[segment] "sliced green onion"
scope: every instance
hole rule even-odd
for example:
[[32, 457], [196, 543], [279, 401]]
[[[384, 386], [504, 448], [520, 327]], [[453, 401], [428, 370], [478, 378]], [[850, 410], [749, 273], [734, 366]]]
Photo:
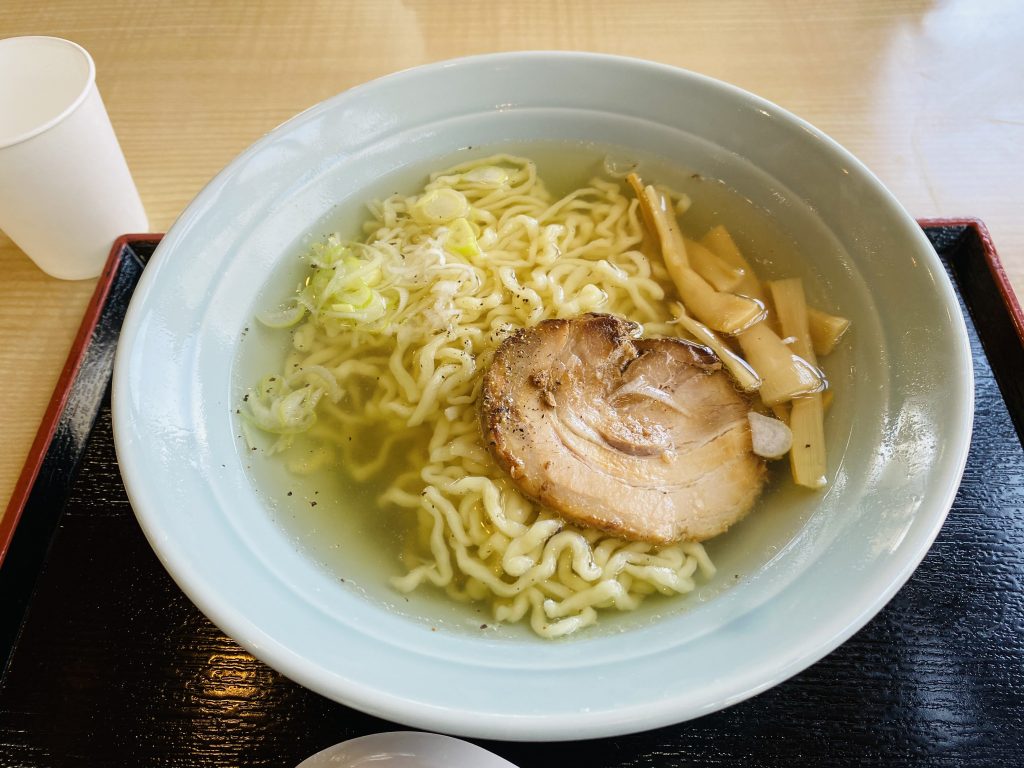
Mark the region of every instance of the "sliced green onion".
[[451, 222], [446, 243], [446, 248], [453, 253], [469, 258], [473, 258], [482, 254], [475, 234], [469, 222], [464, 218], [460, 217]]
[[444, 224], [461, 217], [466, 217], [470, 211], [468, 202], [463, 194], [455, 190], [447, 188], [440, 188], [428, 192], [423, 195], [413, 204], [411, 211], [413, 219], [424, 225], [435, 225]]
[[283, 306], [276, 309], [262, 312], [256, 315], [259, 322], [270, 328], [279, 329], [288, 328], [294, 326], [302, 320], [306, 313], [307, 308], [302, 304], [296, 302], [291, 306]]
[[509, 179], [509, 170], [497, 166], [480, 166], [469, 171], [463, 175], [463, 179], [470, 182], [488, 186], [499, 187], [508, 183]]

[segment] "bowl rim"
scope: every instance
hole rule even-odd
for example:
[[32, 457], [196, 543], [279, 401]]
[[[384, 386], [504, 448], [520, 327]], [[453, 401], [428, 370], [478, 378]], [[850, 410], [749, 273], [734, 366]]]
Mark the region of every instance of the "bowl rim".
[[348, 89], [303, 111], [269, 132], [233, 159], [190, 202], [159, 245], [136, 290], [124, 322], [114, 367], [112, 409], [115, 443], [126, 491], [146, 536], [171, 576], [201, 611], [249, 652], [303, 686], [363, 711], [420, 728], [473, 737], [513, 740], [571, 740], [624, 734], [681, 722], [731, 705], [769, 689], [810, 666], [847, 640], [880, 610], [906, 582], [930, 548], [950, 509], [966, 464], [973, 419], [973, 375], [966, 325], [949, 281], [937, 284], [940, 295], [957, 316], [955, 346], [961, 357], [961, 376], [956, 377], [958, 401], [963, 403], [965, 417], [950, 439], [955, 452], [951, 474], [930, 506], [941, 511], [933, 513], [925, 530], [918, 532], [915, 547], [904, 557], [900, 571], [858, 613], [829, 624], [782, 664], [743, 678], [731, 678], [710, 697], [696, 704], [683, 696], [663, 698], [621, 711], [549, 713], [512, 718], [503, 713], [435, 708], [359, 684], [339, 687], [339, 679], [326, 680], [322, 666], [300, 656], [264, 632], [234, 606], [229, 596], [215, 593], [194, 576], [152, 510], [155, 505], [145, 476], [141, 476], [131, 449], [131, 418], [126, 395], [131, 362], [130, 350], [138, 340], [143, 310], [154, 291], [163, 264], [223, 186], [229, 183], [242, 164], [296, 129], [357, 95], [380, 86], [437, 74], [441, 70], [547, 59], [553, 62], [593, 61], [634, 68], [640, 76], [649, 71], [690, 79], [727, 92], [806, 132], [851, 167], [856, 169], [890, 208], [901, 213], [906, 225], [916, 228], [920, 254], [941, 272], [941, 263], [917, 224], [876, 176], [853, 155], [820, 130], [781, 107], [736, 86], [673, 66], [624, 56], [566, 51], [516, 51], [451, 59], [402, 70]]

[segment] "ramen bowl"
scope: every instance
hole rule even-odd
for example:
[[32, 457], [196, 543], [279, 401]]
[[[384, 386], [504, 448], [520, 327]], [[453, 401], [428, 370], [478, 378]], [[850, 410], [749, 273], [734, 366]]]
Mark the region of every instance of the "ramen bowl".
[[[917, 224], [866, 167], [820, 131], [765, 100], [703, 76], [644, 61], [580, 53], [520, 53], [467, 58], [402, 72], [347, 91], [293, 118], [242, 153], [197, 196], [162, 240], [137, 289], [123, 327], [113, 382], [115, 440], [124, 483], [141, 526], [168, 572], [208, 618], [255, 656], [289, 678], [338, 702], [405, 725], [471, 737], [517, 740], [568, 740], [628, 733], [684, 721], [742, 701], [803, 670], [851, 636], [885, 605], [924, 557], [951, 506], [966, 459], [973, 412], [971, 362], [963, 319], [942, 266]], [[638, 612], [604, 612], [598, 624], [562, 640], [543, 640], [517, 625], [499, 626], [477, 606], [452, 603], [427, 589], [402, 596], [387, 583], [400, 570], [393, 553], [355, 523], [370, 498], [338, 498], [332, 486], [295, 479], [243, 441], [237, 412], [247, 384], [279, 365], [282, 350], [254, 320], [255, 313], [285, 296], [299, 278], [297, 253], [328, 231], [356, 227], [369, 199], [421, 187], [427, 174], [461, 159], [495, 151], [535, 152], [556, 175], [573, 176], [573, 166], [599, 156], [639, 164], [664, 184], [703, 183], [710, 200], [725, 190], [738, 207], [783, 235], [751, 256], [771, 276], [801, 276], [814, 302], [852, 319], [852, 330], [826, 366], [836, 392], [826, 422], [832, 483], [820, 493], [774, 488], [759, 511], [707, 547], [719, 571], [688, 596], [649, 599]]]

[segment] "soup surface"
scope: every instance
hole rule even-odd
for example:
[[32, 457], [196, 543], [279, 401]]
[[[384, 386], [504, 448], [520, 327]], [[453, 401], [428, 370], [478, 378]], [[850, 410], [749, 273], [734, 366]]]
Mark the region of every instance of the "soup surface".
[[[644, 336], [686, 336], [672, 308], [678, 294], [624, 176], [634, 168], [670, 202], [684, 237], [696, 241], [723, 225], [763, 280], [801, 275], [810, 305], [833, 308], [825, 281], [771, 214], [721, 182], [616, 148], [560, 143], [469, 149], [386, 180], [369, 192], [378, 198], [362, 210], [340, 207], [303, 237], [270, 282], [243, 337], [236, 373], [241, 431], [252, 476], [284, 528], [347, 587], [438, 626], [505, 633], [518, 622], [544, 638], [568, 635], [598, 622], [609, 632], [702, 602], [732, 585], [782, 551], [811, 514], [816, 493], [793, 486], [785, 462], [772, 467], [773, 480], [750, 517], [705, 546], [691, 541], [655, 546], [572, 525], [520, 493], [483, 446], [477, 412], [481, 377], [499, 344], [513, 331], [549, 318], [572, 318], [588, 312], [610, 313], [641, 324]], [[841, 392], [845, 351], [841, 345], [826, 367]], [[664, 599], [693, 592], [690, 599]]]

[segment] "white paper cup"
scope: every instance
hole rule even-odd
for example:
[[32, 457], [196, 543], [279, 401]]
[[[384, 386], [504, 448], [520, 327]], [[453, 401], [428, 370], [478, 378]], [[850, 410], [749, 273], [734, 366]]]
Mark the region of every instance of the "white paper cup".
[[147, 232], [149, 222], [95, 83], [95, 64], [86, 50], [72, 42], [54, 37], [32, 36], [0, 39], [0, 227], [39, 267], [52, 276], [64, 279], [85, 279], [100, 274], [113, 241], [122, 234]]

